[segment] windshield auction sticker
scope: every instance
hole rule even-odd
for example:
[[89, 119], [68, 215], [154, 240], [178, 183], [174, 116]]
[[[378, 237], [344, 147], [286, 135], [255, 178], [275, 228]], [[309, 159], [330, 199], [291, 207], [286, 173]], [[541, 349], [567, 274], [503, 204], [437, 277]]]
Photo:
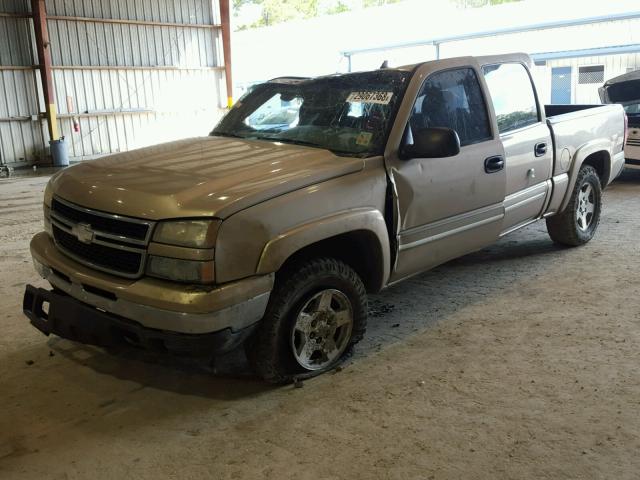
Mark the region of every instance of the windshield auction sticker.
[[379, 104], [388, 105], [393, 95], [393, 92], [371, 91], [361, 91], [359, 92], [351, 92], [347, 98], [345, 102], [352, 103], [362, 103]]
[[360, 133], [356, 139], [356, 144], [362, 146], [368, 146], [370, 143], [373, 136], [373, 134], [369, 132], [360, 132]]

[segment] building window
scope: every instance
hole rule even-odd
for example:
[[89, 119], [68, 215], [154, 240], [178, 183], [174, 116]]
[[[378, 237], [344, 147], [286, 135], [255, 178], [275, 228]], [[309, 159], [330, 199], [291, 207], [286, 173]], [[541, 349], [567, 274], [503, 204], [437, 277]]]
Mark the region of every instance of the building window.
[[578, 84], [600, 84], [604, 82], [604, 66], [600, 65], [595, 66], [591, 66], [579, 67]]

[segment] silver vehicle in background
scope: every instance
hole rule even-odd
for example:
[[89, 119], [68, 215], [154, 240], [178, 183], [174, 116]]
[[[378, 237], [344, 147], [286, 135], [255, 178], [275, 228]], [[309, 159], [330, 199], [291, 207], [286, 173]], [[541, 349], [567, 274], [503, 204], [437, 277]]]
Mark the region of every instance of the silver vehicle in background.
[[623, 106], [628, 118], [628, 125], [625, 149], [625, 166], [631, 168], [640, 169], [640, 70], [635, 70], [609, 80], [599, 89], [600, 97], [603, 103], [615, 103]]

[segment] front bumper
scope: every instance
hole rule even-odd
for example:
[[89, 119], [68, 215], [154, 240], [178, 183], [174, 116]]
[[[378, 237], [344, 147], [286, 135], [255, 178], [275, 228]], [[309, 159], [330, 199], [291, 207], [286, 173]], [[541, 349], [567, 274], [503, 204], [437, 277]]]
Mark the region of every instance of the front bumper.
[[145, 328], [140, 324], [95, 308], [83, 303], [64, 293], [46, 290], [27, 285], [23, 301], [23, 311], [30, 320], [32, 325], [46, 335], [54, 334], [71, 340], [103, 347], [116, 347], [124, 345], [140, 346], [151, 350], [192, 355], [208, 355], [230, 351], [244, 341], [253, 330], [254, 325], [234, 332], [229, 328], [214, 333], [204, 334], [185, 334]]
[[183, 285], [150, 278], [143, 278], [136, 280], [124, 279], [90, 269], [66, 256], [57, 249], [48, 234], [42, 232], [34, 237], [31, 243], [31, 252], [37, 272], [56, 289], [79, 302], [117, 317], [134, 322], [145, 328], [183, 334], [207, 334], [229, 329], [233, 332], [238, 332], [258, 322], [264, 315], [273, 283], [273, 275], [254, 277], [214, 287]]

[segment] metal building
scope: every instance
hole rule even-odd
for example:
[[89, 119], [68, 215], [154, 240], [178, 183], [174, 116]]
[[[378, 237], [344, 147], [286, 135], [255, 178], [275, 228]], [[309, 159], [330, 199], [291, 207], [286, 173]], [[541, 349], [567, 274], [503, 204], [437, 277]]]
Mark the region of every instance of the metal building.
[[374, 68], [383, 59], [394, 59], [398, 63], [411, 63], [419, 58], [430, 59], [470, 55], [486, 55], [504, 53], [511, 51], [522, 51], [530, 53], [535, 62], [533, 72], [540, 95], [545, 103], [599, 103], [598, 89], [606, 80], [640, 68], [640, 10], [601, 16], [582, 16], [571, 20], [549, 21], [520, 26], [474, 31], [467, 33], [353, 50], [343, 52], [351, 69]]
[[[537, 62], [533, 73], [543, 101], [559, 103], [593, 103], [599, 101], [597, 91], [605, 80], [640, 67], [640, 10], [634, 0], [617, 0], [610, 2], [587, 2], [580, 0], [532, 0], [487, 7], [468, 9], [455, 8], [452, 2], [444, 0], [405, 0], [390, 5], [239, 32], [234, 36], [234, 57], [238, 66], [234, 73], [238, 88], [281, 75], [313, 76], [342, 71], [368, 70], [378, 68], [385, 59], [393, 66], [415, 63], [431, 59], [470, 55], [489, 55], [518, 51], [530, 53]], [[309, 32], [332, 32], [320, 41], [297, 41], [306, 38], [314, 39]]]
[[[0, 163], [17, 166], [35, 163], [48, 163], [48, 145], [52, 137], [64, 136], [70, 157], [80, 159], [174, 139], [205, 134], [210, 130], [227, 105], [226, 74], [230, 77], [230, 61], [225, 62], [223, 34], [228, 41], [228, 0], [0, 0]], [[38, 49], [39, 26], [44, 30], [43, 50]], [[54, 98], [51, 114], [46, 100], [51, 94]], [[47, 72], [52, 86], [47, 85]]]

